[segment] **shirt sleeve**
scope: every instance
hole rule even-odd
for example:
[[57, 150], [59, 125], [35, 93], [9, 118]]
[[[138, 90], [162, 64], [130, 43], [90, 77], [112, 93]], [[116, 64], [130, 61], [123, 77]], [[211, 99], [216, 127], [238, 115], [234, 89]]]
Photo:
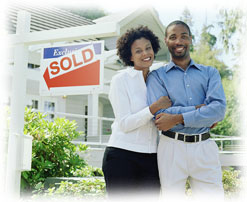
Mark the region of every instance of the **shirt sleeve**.
[[[168, 96], [168, 94], [166, 88], [164, 84], [160, 78], [157, 71], [154, 70], [154, 71], [150, 73], [147, 79], [147, 99], [148, 105], [150, 105], [155, 102], [162, 96]], [[191, 111], [196, 110], [195, 107], [195, 106], [173, 106], [171, 107], [166, 109], [162, 109], [155, 113], [155, 116], [160, 113], [179, 114], [180, 114]]]
[[194, 111], [183, 113], [184, 123], [185, 127], [195, 127], [193, 128], [209, 127], [213, 124], [220, 121], [224, 119], [225, 112], [226, 108], [226, 101], [224, 92], [223, 87], [221, 81], [220, 75], [217, 69], [211, 67], [210, 72], [209, 79], [205, 102], [206, 106], [202, 106], [202, 107]]
[[113, 108], [114, 114], [117, 121], [121, 130], [124, 132], [128, 132], [136, 129], [146, 124], [151, 120], [153, 116], [151, 112], [150, 111], [148, 106], [141, 110], [135, 113], [131, 113], [131, 104], [130, 100], [132, 96], [128, 94], [128, 90], [126, 85], [125, 84], [125, 83], [121, 77], [114, 77], [112, 80], [110, 88], [109, 97], [111, 104]]

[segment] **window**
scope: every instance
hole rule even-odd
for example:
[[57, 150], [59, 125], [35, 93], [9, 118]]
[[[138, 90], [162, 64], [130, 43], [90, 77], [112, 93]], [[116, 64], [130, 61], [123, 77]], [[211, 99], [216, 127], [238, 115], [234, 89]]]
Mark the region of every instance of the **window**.
[[38, 100], [31, 100], [31, 103], [27, 105], [28, 108], [37, 109], [38, 109]]
[[31, 69], [36, 69], [40, 67], [39, 65], [28, 63], [28, 68]]
[[[84, 130], [85, 134], [85, 141], [87, 141], [87, 134], [88, 124], [88, 120], [89, 119], [85, 118], [85, 122], [84, 126], [85, 132]], [[85, 115], [88, 115], [88, 106], [85, 106]]]
[[44, 112], [49, 112], [46, 118], [47, 120], [51, 121], [53, 120], [55, 115], [54, 116], [55, 108], [55, 103], [53, 102], [45, 101], [44, 104]]

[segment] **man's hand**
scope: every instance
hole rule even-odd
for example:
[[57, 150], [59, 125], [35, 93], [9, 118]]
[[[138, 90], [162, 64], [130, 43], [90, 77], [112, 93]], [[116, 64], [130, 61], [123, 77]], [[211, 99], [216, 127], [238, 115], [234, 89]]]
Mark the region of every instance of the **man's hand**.
[[161, 113], [156, 116], [156, 118], [155, 123], [156, 127], [160, 130], [166, 131], [172, 128], [176, 125], [182, 123], [183, 123], [183, 116], [180, 114], [173, 114]]

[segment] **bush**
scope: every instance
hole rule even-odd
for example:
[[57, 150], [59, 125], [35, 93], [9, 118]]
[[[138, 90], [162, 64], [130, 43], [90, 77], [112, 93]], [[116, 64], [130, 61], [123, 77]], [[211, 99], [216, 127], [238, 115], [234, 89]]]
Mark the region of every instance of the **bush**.
[[228, 198], [237, 195], [240, 191], [242, 183], [242, 180], [240, 178], [240, 172], [239, 170], [235, 170], [232, 168], [229, 170], [224, 170], [223, 173], [223, 178], [222, 178], [225, 194]]
[[105, 183], [103, 179], [99, 179], [92, 178], [85, 180], [83, 180], [79, 181], [78, 183], [74, 183], [66, 181], [62, 181], [58, 189], [54, 188], [56, 187], [50, 188], [48, 189], [44, 195], [44, 196], [61, 197], [78, 197], [78, 199], [82, 199], [80, 198], [83, 197], [83, 199], [88, 199], [93, 197], [94, 199], [103, 198], [106, 196], [105, 191]]
[[46, 116], [39, 112], [34, 112], [30, 109], [26, 108], [25, 115], [24, 134], [30, 135], [33, 137], [32, 148], [32, 166], [31, 171], [22, 172], [21, 181], [21, 186], [22, 190], [39, 190], [42, 186], [45, 178], [50, 177], [69, 177], [73, 176], [73, 172], [80, 168], [85, 166], [86, 162], [77, 154], [77, 151], [84, 151], [88, 148], [84, 145], [77, 146], [70, 142], [82, 134], [76, 130], [76, 122], [67, 120], [64, 118], [57, 118], [52, 122], [45, 120]]
[[93, 176], [98, 177], [103, 176], [103, 172], [102, 169], [90, 166], [89, 164], [88, 166], [81, 168], [78, 169], [73, 172], [73, 176], [76, 177], [95, 177]]
[[[75, 198], [80, 196], [81, 197], [83, 196], [84, 199], [88, 197], [95, 197], [93, 198], [105, 197], [105, 184], [104, 179], [88, 178], [90, 179], [80, 181], [75, 183], [67, 181], [63, 182], [62, 181], [57, 189], [54, 185], [54, 187], [48, 189], [43, 193], [38, 195], [46, 196], [55, 197], [67, 197], [66, 196]], [[240, 174], [241, 174], [239, 170], [229, 169], [231, 170], [223, 170], [223, 176], [222, 180], [225, 194], [226, 198], [230, 199], [231, 198], [238, 197], [241, 190], [242, 182], [243, 184], [244, 179], [240, 178]], [[186, 195], [190, 197], [193, 193], [193, 191], [190, 186], [189, 180], [187, 180], [186, 185]], [[89, 167], [90, 173], [93, 169]], [[99, 167], [98, 170], [102, 170]], [[80, 170], [83, 171], [83, 169]]]

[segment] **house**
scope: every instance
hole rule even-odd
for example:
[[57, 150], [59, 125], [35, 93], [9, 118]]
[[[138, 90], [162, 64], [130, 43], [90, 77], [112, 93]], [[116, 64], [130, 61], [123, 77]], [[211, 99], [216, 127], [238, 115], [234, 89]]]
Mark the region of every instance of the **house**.
[[[31, 14], [30, 33], [53, 33], [52, 38], [30, 44], [28, 48], [28, 62], [26, 80], [26, 105], [34, 108], [42, 112], [48, 113], [48, 119], [52, 120], [56, 116], [64, 116], [71, 120], [75, 120], [78, 124], [78, 130], [85, 132], [85, 136], [77, 141], [97, 142], [100, 138], [100, 143], [106, 143], [111, 133], [111, 127], [114, 117], [113, 111], [110, 103], [108, 99], [109, 86], [112, 76], [116, 74], [118, 70], [120, 70], [124, 68], [116, 53], [116, 42], [118, 37], [128, 29], [140, 25], [147, 25], [159, 37], [160, 41], [161, 49], [157, 55], [153, 67], [156, 68], [169, 59], [169, 54], [164, 42], [164, 27], [159, 19], [157, 12], [152, 8], [142, 8], [135, 10], [131, 9], [127, 11], [111, 14], [93, 21], [58, 8], [45, 6], [37, 7], [30, 5], [23, 4], [13, 4], [8, 7], [7, 12], [7, 29], [11, 39], [16, 39], [17, 13], [21, 10], [25, 10]], [[105, 44], [104, 63], [104, 85], [103, 92], [99, 94], [94, 93], [87, 95], [83, 94], [79, 95], [49, 96], [41, 96], [39, 92], [40, 84], [40, 69], [41, 47], [55, 46], [73, 43], [79, 43], [87, 41], [96, 41], [98, 40], [104, 40]], [[8, 62], [10, 67], [8, 69], [9, 92], [11, 92], [11, 87], [13, 75], [14, 53], [14, 45], [10, 46]], [[92, 33], [97, 32], [97, 34], [93, 34], [86, 37], [84, 35], [75, 37], [66, 37], [66, 33], [74, 32], [71, 30], [85, 30], [90, 29]], [[64, 39], [55, 37], [61, 33], [64, 35]], [[119, 31], [111, 32], [115, 27]], [[106, 23], [110, 27], [105, 27]], [[96, 119], [95, 117], [105, 117]]]

